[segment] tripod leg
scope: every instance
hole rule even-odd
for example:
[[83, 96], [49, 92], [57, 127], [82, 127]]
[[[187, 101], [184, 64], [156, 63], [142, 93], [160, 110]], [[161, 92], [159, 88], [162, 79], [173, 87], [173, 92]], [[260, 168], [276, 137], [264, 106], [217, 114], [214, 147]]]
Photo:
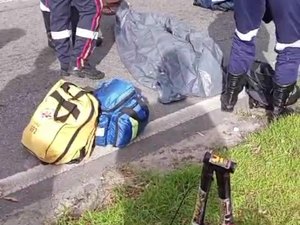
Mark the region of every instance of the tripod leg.
[[205, 163], [204, 162], [201, 177], [196, 205], [192, 222], [192, 225], [204, 225], [204, 221], [206, 208], [207, 201], [209, 192], [213, 178], [213, 172], [214, 172], [211, 166]]
[[222, 221], [222, 225], [233, 225], [233, 218], [232, 207], [231, 194], [230, 177], [230, 173], [228, 172], [224, 172], [216, 171], [216, 175], [218, 188], [218, 193], [221, 204], [222, 210], [222, 218], [221, 216]]

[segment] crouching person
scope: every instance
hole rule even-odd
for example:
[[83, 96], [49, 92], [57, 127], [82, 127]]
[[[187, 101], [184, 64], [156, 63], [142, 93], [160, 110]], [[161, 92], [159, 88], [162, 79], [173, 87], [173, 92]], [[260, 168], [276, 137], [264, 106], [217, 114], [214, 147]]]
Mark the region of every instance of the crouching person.
[[254, 61], [255, 57], [255, 40], [254, 40], [266, 11], [266, 6], [270, 12], [276, 28], [276, 37], [277, 41], [275, 49], [278, 54], [275, 69], [275, 74], [273, 78], [272, 107], [272, 114], [274, 119], [285, 113], [287, 105], [291, 105], [297, 101], [297, 96], [295, 96], [300, 58], [300, 0], [290, 0], [287, 2], [280, 0], [239, 0], [235, 1], [234, 14], [236, 29], [231, 51], [230, 59], [227, 71], [226, 87], [221, 96], [221, 108], [223, 111], [232, 112], [238, 99], [238, 94], [242, 91], [246, 81], [246, 75]]

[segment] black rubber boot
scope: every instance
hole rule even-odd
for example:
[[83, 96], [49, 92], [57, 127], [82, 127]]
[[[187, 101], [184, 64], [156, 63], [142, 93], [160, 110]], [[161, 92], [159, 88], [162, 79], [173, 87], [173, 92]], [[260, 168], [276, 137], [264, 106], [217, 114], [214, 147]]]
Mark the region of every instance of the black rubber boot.
[[275, 83], [274, 82], [273, 95], [273, 104], [272, 119], [277, 119], [282, 116], [287, 115], [291, 112], [291, 111], [287, 109], [287, 106], [292, 105], [296, 103], [300, 96], [299, 88], [296, 85], [296, 83], [288, 85], [279, 85]]
[[233, 112], [233, 111], [238, 99], [238, 95], [243, 89], [245, 85], [245, 74], [235, 75], [228, 73], [227, 76], [227, 81], [225, 85], [225, 90], [223, 90], [223, 92], [221, 96], [221, 110], [227, 112]]

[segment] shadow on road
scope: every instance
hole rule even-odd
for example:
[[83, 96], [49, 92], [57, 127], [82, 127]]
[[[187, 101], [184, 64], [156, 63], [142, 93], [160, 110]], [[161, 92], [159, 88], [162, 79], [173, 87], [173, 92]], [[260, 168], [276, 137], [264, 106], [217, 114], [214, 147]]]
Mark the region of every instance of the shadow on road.
[[0, 49], [4, 47], [4, 46], [10, 42], [15, 41], [19, 39], [27, 33], [23, 30], [18, 28], [13, 28], [11, 29], [4, 29], [0, 30]]
[[55, 54], [50, 48], [44, 48], [39, 54], [34, 64], [34, 70], [27, 74], [21, 74], [7, 84], [4, 89], [0, 91], [0, 125], [6, 129], [0, 129], [0, 158], [5, 160], [2, 161], [0, 167], [0, 178], [4, 178], [14, 174], [28, 169], [40, 163], [36, 159], [23, 149], [21, 143], [21, 139], [23, 130], [28, 123], [33, 113], [38, 105], [42, 100], [51, 87], [59, 78], [58, 73], [49, 69], [50, 65], [56, 60]]

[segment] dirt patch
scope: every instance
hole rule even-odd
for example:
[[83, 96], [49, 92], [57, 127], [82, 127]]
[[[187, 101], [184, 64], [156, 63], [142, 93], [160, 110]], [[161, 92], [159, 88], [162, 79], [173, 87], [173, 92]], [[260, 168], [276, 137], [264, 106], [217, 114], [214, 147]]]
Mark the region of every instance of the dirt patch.
[[252, 112], [243, 112], [242, 116], [240, 111], [231, 117], [226, 118], [223, 123], [218, 125], [214, 128], [209, 130], [201, 131], [195, 133], [188, 138], [176, 144], [164, 147], [155, 153], [146, 156], [137, 161], [131, 163], [132, 166], [143, 169], [152, 169], [162, 171], [168, 171], [187, 163], [194, 162], [198, 163], [201, 162], [203, 156], [206, 151], [214, 150], [232, 147], [246, 139], [248, 135], [261, 128], [266, 126], [266, 118], [262, 117], [262, 111], [256, 111]]

